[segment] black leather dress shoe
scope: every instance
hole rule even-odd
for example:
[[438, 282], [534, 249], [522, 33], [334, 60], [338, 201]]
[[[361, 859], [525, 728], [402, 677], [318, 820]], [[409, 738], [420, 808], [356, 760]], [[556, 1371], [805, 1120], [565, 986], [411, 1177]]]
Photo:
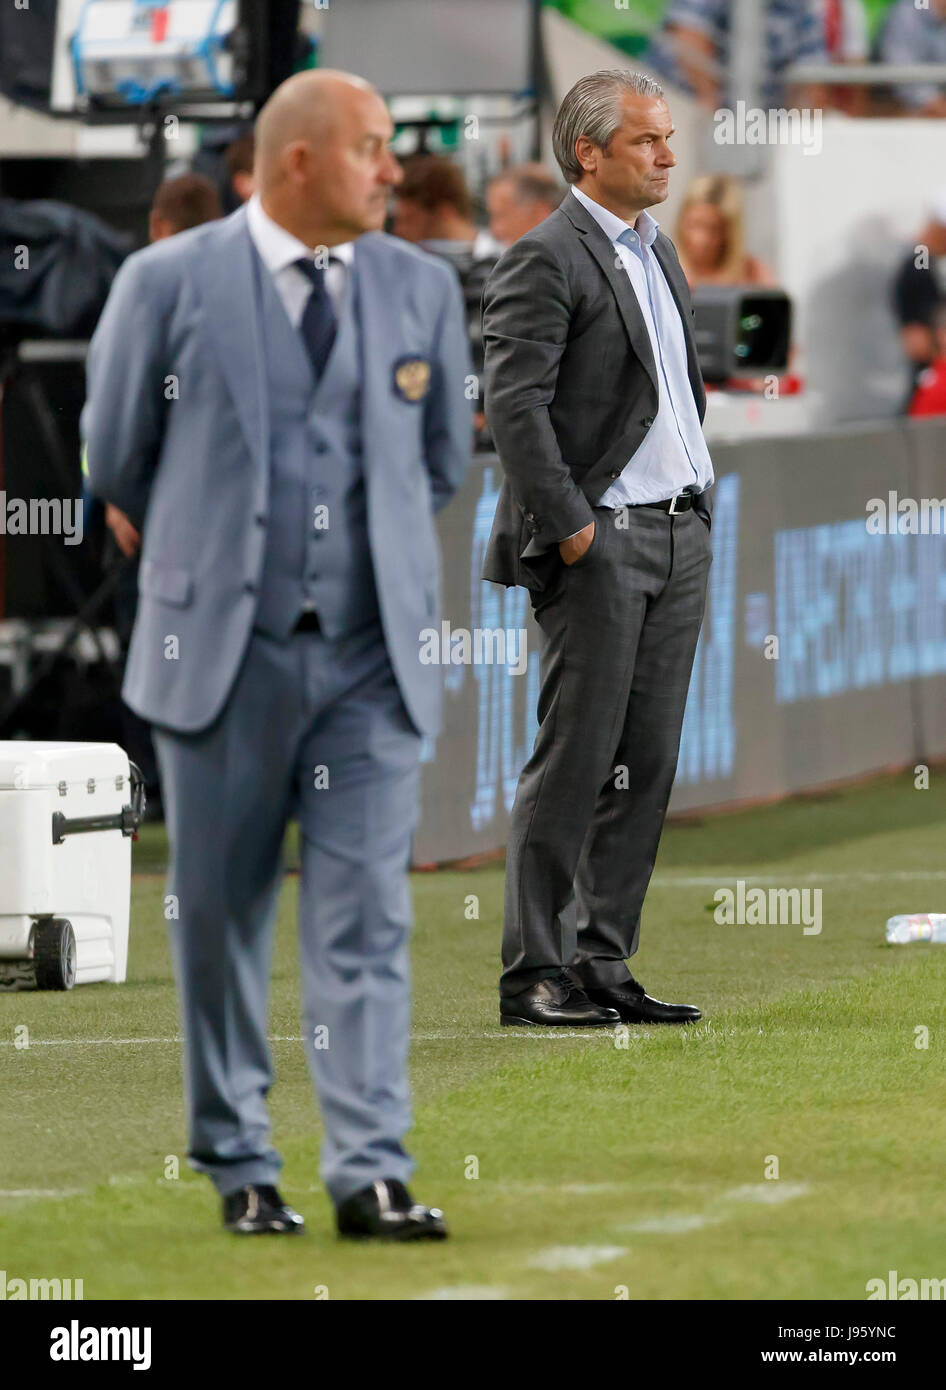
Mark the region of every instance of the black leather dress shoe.
[[632, 975], [626, 983], [616, 987], [586, 988], [587, 996], [597, 1004], [616, 1010], [622, 1023], [662, 1023], [679, 1024], [699, 1021], [702, 1016], [701, 1011], [694, 1005], [667, 1003], [648, 996]]
[[343, 1202], [337, 1209], [337, 1227], [340, 1236], [351, 1238], [380, 1238], [398, 1241], [425, 1239], [445, 1239], [448, 1234], [442, 1211], [436, 1208], [428, 1208], [414, 1201], [405, 1185], [397, 1180], [379, 1180], [357, 1192]]
[[232, 1232], [242, 1234], [283, 1233], [300, 1233], [304, 1231], [304, 1219], [285, 1203], [274, 1186], [250, 1184], [223, 1198], [223, 1218], [226, 1229]]
[[600, 1026], [614, 1026], [620, 1022], [620, 1016], [613, 1007], [592, 1001], [580, 986], [565, 972], [561, 971], [512, 996], [500, 999], [500, 1024], [507, 1026], [533, 1025], [571, 1027]]

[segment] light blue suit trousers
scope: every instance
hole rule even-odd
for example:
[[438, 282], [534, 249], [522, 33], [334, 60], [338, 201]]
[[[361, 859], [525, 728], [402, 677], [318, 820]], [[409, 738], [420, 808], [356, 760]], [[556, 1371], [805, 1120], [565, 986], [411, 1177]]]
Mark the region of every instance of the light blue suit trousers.
[[254, 630], [231, 696], [219, 718], [206, 730], [189, 735], [156, 727], [155, 743], [167, 799], [166, 817], [173, 853], [167, 890], [179, 899], [181, 919], [170, 926], [186, 1039], [185, 1063], [191, 1161], [225, 1195], [248, 1183], [274, 1183], [282, 1161], [270, 1143], [265, 1097], [274, 1079], [267, 1036], [269, 966], [286, 824], [293, 813], [299, 819], [301, 860], [299, 920], [304, 1048], [325, 1121], [321, 1175], [335, 1204], [382, 1176], [406, 1181], [415, 1167], [401, 1140], [411, 1121], [406, 1061], [409, 1041], [410, 846], [418, 814], [421, 739], [406, 711], [379, 626], [373, 625], [333, 642], [318, 633], [300, 631], [281, 643]]

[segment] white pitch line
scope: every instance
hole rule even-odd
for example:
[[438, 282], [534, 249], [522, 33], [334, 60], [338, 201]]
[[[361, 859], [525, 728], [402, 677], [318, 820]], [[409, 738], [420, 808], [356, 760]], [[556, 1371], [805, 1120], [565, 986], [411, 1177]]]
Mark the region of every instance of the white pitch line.
[[98, 1038], [36, 1039], [31, 1039], [27, 1046], [8, 1040], [0, 1040], [0, 1047], [14, 1048], [19, 1051], [27, 1052], [39, 1047], [82, 1046], [112, 1045], [117, 1046], [144, 1044], [168, 1044], [179, 1043], [183, 1040], [179, 1037], [107, 1038]]
[[497, 1301], [510, 1299], [509, 1288], [497, 1286], [459, 1285], [441, 1287], [422, 1294], [415, 1295], [412, 1301]]
[[610, 1262], [629, 1252], [624, 1246], [555, 1246], [538, 1252], [526, 1261], [527, 1267], [553, 1272], [566, 1270], [579, 1271], [589, 1269], [599, 1264]]
[[658, 887], [718, 887], [741, 881], [746, 884], [750, 884], [850, 882], [873, 882], [930, 880], [939, 881], [946, 879], [946, 870], [917, 870], [913, 871], [814, 873], [798, 874], [786, 869], [766, 875], [654, 875], [651, 880], [652, 885]]
[[549, 1193], [584, 1196], [626, 1191], [634, 1186], [632, 1182], [574, 1183], [553, 1184], [549, 1183], [535, 1183], [502, 1181], [499, 1185], [499, 1189], [504, 1195], [512, 1192], [524, 1194], [549, 1194]]
[[[529, 1040], [550, 1041], [562, 1039], [586, 1038], [590, 1035], [605, 1036], [609, 1043], [613, 1043], [613, 1031], [607, 1028], [573, 1030], [537, 1027], [533, 1029], [512, 1030], [507, 1028], [494, 1032], [468, 1033], [436, 1032], [412, 1033], [411, 1042], [440, 1041], [469, 1041], [477, 1039]], [[180, 1035], [167, 1037], [31, 1039], [27, 1047], [10, 1040], [0, 1040], [0, 1046], [26, 1052], [36, 1047], [85, 1046], [120, 1046], [181, 1044], [184, 1040]], [[302, 1035], [274, 1035], [269, 1037], [268, 1042], [303, 1042]]]
[[620, 1230], [632, 1234], [682, 1234], [720, 1223], [727, 1218], [721, 1215], [676, 1213], [671, 1213], [661, 1217], [656, 1217], [621, 1225]]
[[[32, 1039], [27, 1046], [19, 1045], [12, 1040], [0, 1041], [0, 1046], [17, 1048], [17, 1050], [28, 1051], [35, 1047], [44, 1046], [81, 1046], [114, 1045], [119, 1046], [145, 1044], [180, 1044], [185, 1040], [179, 1036], [115, 1038], [106, 1037], [92, 1038]], [[272, 1042], [298, 1042], [303, 1040], [300, 1035], [271, 1035], [268, 1040]]]
[[[185, 1182], [156, 1178], [146, 1174], [113, 1174], [106, 1179], [104, 1185], [113, 1188], [117, 1187], [124, 1188], [146, 1185], [159, 1187], [165, 1192], [187, 1192], [204, 1185], [198, 1180]], [[104, 1183], [98, 1182], [79, 1188], [68, 1187], [41, 1189], [0, 1189], [0, 1199], [34, 1199], [67, 1198], [88, 1195]], [[291, 1192], [303, 1190], [314, 1192], [316, 1188], [304, 1189], [286, 1187], [286, 1191]]]
[[527, 1040], [553, 1041], [559, 1039], [598, 1037], [605, 1036], [609, 1043], [613, 1044], [613, 1030], [606, 1027], [594, 1027], [577, 1030], [570, 1030], [554, 1027], [549, 1028], [541, 1026], [531, 1027], [526, 1026], [515, 1030], [505, 1028], [500, 1031], [458, 1034], [439, 1032], [411, 1034], [411, 1041], [435, 1041], [446, 1040], [453, 1041], [481, 1039]]
[[0, 1199], [35, 1199], [69, 1197], [78, 1196], [89, 1189], [80, 1188], [39, 1188], [35, 1189], [0, 1189]]
[[777, 1205], [808, 1194], [811, 1185], [804, 1183], [784, 1183], [776, 1179], [757, 1184], [752, 1184], [727, 1191], [720, 1200], [724, 1202], [748, 1202], [766, 1205]]
[[630, 1234], [681, 1234], [721, 1224], [734, 1218], [737, 1212], [723, 1209], [732, 1204], [750, 1203], [773, 1206], [788, 1202], [805, 1195], [811, 1190], [808, 1183], [783, 1183], [779, 1179], [761, 1183], [745, 1185], [725, 1192], [713, 1202], [708, 1210], [702, 1213], [671, 1213], [622, 1224], [617, 1228], [620, 1232]]

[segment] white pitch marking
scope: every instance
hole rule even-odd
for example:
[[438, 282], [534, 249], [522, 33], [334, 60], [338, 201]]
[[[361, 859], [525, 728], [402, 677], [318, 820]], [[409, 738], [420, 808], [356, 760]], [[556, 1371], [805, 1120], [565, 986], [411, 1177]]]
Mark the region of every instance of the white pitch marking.
[[618, 1191], [625, 1191], [634, 1185], [630, 1182], [624, 1183], [613, 1182], [595, 1183], [573, 1183], [557, 1184], [514, 1182], [502, 1182], [498, 1185], [501, 1192], [532, 1193], [551, 1193], [582, 1196], [587, 1195], [597, 1195]]
[[870, 871], [856, 872], [795, 873], [789, 870], [779, 870], [764, 876], [740, 875], [653, 875], [651, 883], [658, 887], [724, 886], [741, 880], [746, 884], [773, 884], [777, 881], [789, 881], [793, 883], [913, 881], [918, 879], [929, 880], [946, 880], [946, 871], [927, 870], [874, 872]]
[[784, 1183], [779, 1180], [771, 1180], [758, 1184], [750, 1184], [731, 1190], [723, 1195], [721, 1200], [727, 1202], [749, 1202], [770, 1205], [776, 1205], [808, 1194], [810, 1187], [808, 1183]]
[[532, 1040], [544, 1040], [586, 1038], [590, 1035], [603, 1036], [613, 1045], [613, 1029], [605, 1027], [599, 1028], [595, 1027], [577, 1030], [568, 1030], [556, 1027], [530, 1027], [526, 1025], [519, 1029], [504, 1029], [500, 1031], [462, 1034], [440, 1032], [416, 1033], [411, 1034], [411, 1041], [467, 1041], [475, 1039]]
[[423, 1294], [415, 1295], [413, 1301], [494, 1301], [505, 1300], [510, 1297], [510, 1292], [506, 1287], [492, 1286], [461, 1285], [438, 1288]]
[[[467, 1033], [437, 1032], [411, 1033], [411, 1042], [440, 1041], [470, 1041], [478, 1038], [510, 1040], [527, 1038], [542, 1041], [561, 1039], [586, 1038], [590, 1035], [603, 1036], [613, 1044], [613, 1031], [609, 1028], [573, 1030], [538, 1027], [534, 1029], [516, 1031], [505, 1029], [495, 1032]], [[26, 1053], [34, 1047], [85, 1046], [113, 1045], [117, 1046], [181, 1044], [184, 1040], [180, 1035], [167, 1037], [31, 1039], [28, 1047], [21, 1046], [16, 1049]], [[304, 1042], [302, 1035], [274, 1035], [269, 1037], [269, 1042]], [[0, 1040], [0, 1047], [18, 1047], [13, 1040]]]
[[567, 1270], [579, 1271], [589, 1269], [599, 1264], [610, 1262], [627, 1253], [627, 1247], [611, 1246], [556, 1246], [536, 1253], [526, 1262], [529, 1267], [551, 1272]]
[[811, 1190], [807, 1183], [783, 1183], [776, 1180], [759, 1184], [751, 1184], [730, 1190], [720, 1195], [705, 1213], [671, 1213], [620, 1225], [617, 1229], [628, 1234], [678, 1234], [724, 1223], [734, 1217], [734, 1211], [712, 1210], [733, 1203], [753, 1203], [765, 1205], [777, 1205], [805, 1195]]
[[[168, 1044], [179, 1043], [183, 1040], [179, 1037], [108, 1038], [110, 1037], [96, 1038], [36, 1039], [31, 1039], [27, 1047], [20, 1046], [17, 1050], [28, 1052], [37, 1047], [117, 1045], [158, 1044]], [[17, 1047], [16, 1043], [9, 1040], [0, 1041], [0, 1047]]]
[[656, 1217], [623, 1225], [619, 1229], [628, 1233], [645, 1234], [675, 1234], [684, 1233], [718, 1224], [726, 1218], [719, 1216], [677, 1213], [662, 1217]]
[[[185, 1041], [181, 1035], [176, 1036], [115, 1038], [110, 1037], [88, 1038], [31, 1039], [27, 1047], [21, 1046], [17, 1049], [25, 1052], [39, 1046], [94, 1046], [98, 1045], [179, 1044]], [[301, 1035], [270, 1035], [269, 1042], [298, 1042], [303, 1040]], [[1, 1047], [17, 1047], [16, 1043], [10, 1040], [0, 1041]]]
[[68, 1197], [80, 1195], [88, 1189], [76, 1188], [52, 1188], [38, 1189], [20, 1189], [0, 1190], [0, 1199], [34, 1199]]
[[[157, 1185], [165, 1191], [189, 1192], [204, 1185], [197, 1179], [184, 1182], [152, 1177], [142, 1174], [112, 1174], [107, 1179], [107, 1185], [111, 1187], [129, 1187], [147, 1185]], [[85, 1187], [71, 1188], [0, 1190], [0, 1199], [7, 1198], [27, 1199], [75, 1197], [90, 1194], [101, 1183], [94, 1183]], [[303, 1189], [287, 1187], [286, 1192], [306, 1190], [313, 1192], [325, 1190], [316, 1188]]]

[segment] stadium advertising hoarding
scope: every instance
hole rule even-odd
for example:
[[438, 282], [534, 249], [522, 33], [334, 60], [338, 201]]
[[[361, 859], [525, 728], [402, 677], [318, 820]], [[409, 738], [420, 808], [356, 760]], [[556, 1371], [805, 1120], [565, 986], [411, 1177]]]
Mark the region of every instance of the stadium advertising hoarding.
[[[927, 505], [946, 500], [946, 425], [933, 421], [801, 437], [713, 445], [717, 477], [708, 604], [690, 689], [670, 813], [775, 797], [890, 767], [923, 764], [946, 756], [946, 546], [942, 509]], [[503, 471], [495, 456], [479, 455], [460, 495], [439, 517], [444, 560], [442, 630], [428, 642], [427, 659], [440, 661], [444, 683], [444, 727], [439, 739], [425, 748], [422, 819], [414, 843], [415, 863], [449, 860], [502, 848], [518, 776], [535, 737], [541, 639], [524, 588], [503, 589], [479, 578]]]

